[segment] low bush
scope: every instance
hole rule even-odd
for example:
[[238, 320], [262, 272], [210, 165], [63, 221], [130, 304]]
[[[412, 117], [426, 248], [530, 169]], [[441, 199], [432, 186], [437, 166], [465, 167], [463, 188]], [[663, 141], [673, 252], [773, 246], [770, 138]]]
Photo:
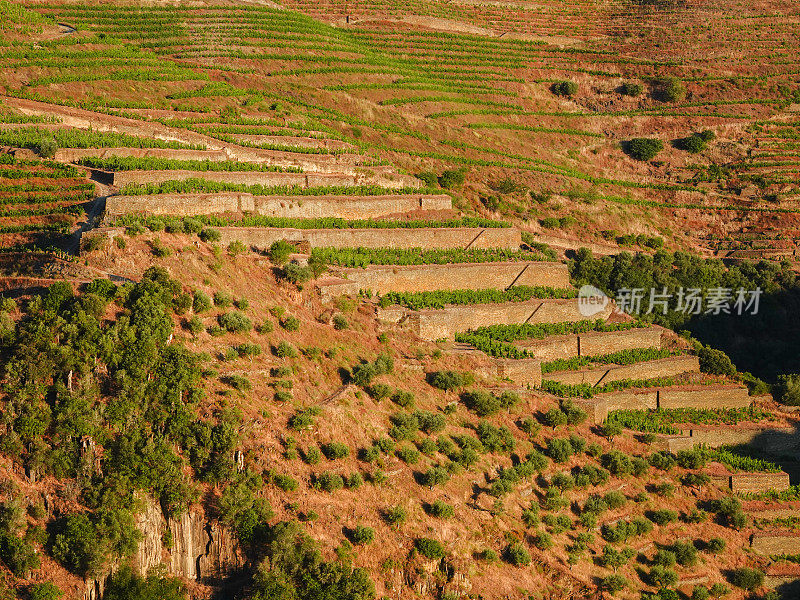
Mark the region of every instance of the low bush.
[[730, 582], [737, 587], [750, 591], [752, 591], [763, 586], [765, 578], [765, 576], [763, 572], [759, 570], [745, 567], [734, 570], [730, 575]]
[[443, 545], [436, 540], [429, 538], [417, 538], [414, 543], [415, 548], [423, 557], [433, 560], [438, 560], [445, 556], [445, 549]]
[[578, 83], [571, 81], [557, 81], [551, 85], [551, 91], [556, 95], [566, 97], [570, 97], [576, 94], [578, 90]]
[[437, 499], [433, 503], [430, 507], [429, 512], [430, 515], [441, 519], [448, 519], [454, 517], [454, 507], [442, 501]]
[[623, 144], [623, 149], [625, 153], [636, 160], [643, 161], [647, 161], [651, 160], [664, 149], [664, 145], [661, 140], [654, 138], [634, 138]]
[[530, 554], [522, 544], [516, 543], [517, 544], [512, 544], [507, 547], [504, 553], [506, 560], [514, 566], [528, 566], [531, 562], [531, 558]]
[[357, 525], [355, 529], [351, 533], [351, 540], [354, 545], [364, 545], [371, 544], [375, 539], [375, 531], [373, 528], [361, 525]]
[[347, 457], [349, 454], [349, 449], [347, 445], [337, 442], [332, 442], [321, 445], [321, 451], [328, 460], [335, 460]]
[[439, 371], [434, 373], [429, 377], [429, 381], [432, 386], [438, 389], [449, 391], [459, 389], [471, 384], [474, 379], [471, 373], [460, 372], [448, 370], [449, 371]]

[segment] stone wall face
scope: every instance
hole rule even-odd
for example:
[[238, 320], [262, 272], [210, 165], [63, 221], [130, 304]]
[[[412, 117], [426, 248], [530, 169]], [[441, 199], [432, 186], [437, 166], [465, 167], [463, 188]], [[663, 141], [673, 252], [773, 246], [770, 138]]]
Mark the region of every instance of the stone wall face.
[[381, 295], [390, 292], [410, 292], [444, 290], [479, 289], [505, 289], [514, 285], [537, 286], [547, 286], [557, 288], [570, 288], [567, 266], [559, 263], [543, 262], [491, 262], [487, 263], [394, 266], [372, 265], [362, 269], [346, 269], [341, 272], [348, 280], [358, 282], [361, 289], [370, 290]]
[[797, 453], [800, 449], [800, 433], [790, 428], [782, 428], [778, 429], [772, 428], [746, 429], [738, 428], [732, 429], [723, 429], [690, 430], [682, 432], [697, 445], [701, 444], [711, 447], [717, 447], [723, 445], [739, 445], [746, 444], [768, 453], [781, 454]]
[[370, 219], [419, 211], [452, 210], [452, 199], [446, 195], [430, 195], [403, 194], [397, 195], [362, 196], [255, 196], [253, 212], [260, 215], [296, 218], [309, 218], [332, 217], [352, 220], [359, 219]]
[[549, 336], [543, 339], [538, 339], [522, 340], [514, 342], [514, 345], [533, 353], [536, 357], [543, 361], [549, 361], [559, 359], [566, 359], [579, 356], [579, 335], [560, 335], [558, 336]]
[[495, 324], [554, 323], [579, 321], [584, 319], [578, 309], [577, 299], [561, 300], [552, 300], [546, 299], [520, 302], [450, 306], [439, 310], [428, 310], [409, 313], [408, 320], [416, 334], [423, 339], [432, 340], [452, 337], [455, 333]]
[[594, 356], [641, 348], [661, 348], [661, 342], [662, 330], [657, 327], [649, 327], [645, 328], [635, 328], [623, 331], [609, 332], [590, 332], [579, 335], [579, 356]]
[[203, 194], [174, 194], [131, 196], [112, 196], [106, 199], [106, 219], [110, 220], [128, 214], [149, 215], [169, 215], [185, 217], [203, 215], [210, 215], [251, 210], [253, 205], [253, 196], [249, 194], [232, 192]]
[[542, 376], [541, 367], [541, 361], [534, 359], [496, 359], [497, 369], [497, 375], [502, 378], [510, 380], [518, 385], [523, 386], [537, 387], [541, 385]]
[[60, 162], [76, 162], [86, 157], [109, 158], [115, 157], [128, 158], [157, 158], [179, 160], [198, 160], [221, 161], [228, 160], [228, 156], [223, 150], [199, 150], [152, 148], [135, 148], [122, 147], [118, 148], [71, 148], [57, 149], [53, 159]]
[[628, 379], [650, 379], [675, 376], [689, 372], [695, 372], [699, 370], [699, 362], [697, 356], [676, 356], [650, 361], [637, 363], [631, 365], [604, 367], [579, 371], [564, 371], [546, 374], [546, 379], [569, 385], [586, 384], [594, 386], [606, 383]]
[[260, 215], [293, 218], [307, 218], [330, 217], [349, 219], [369, 219], [422, 210], [447, 210], [452, 208], [451, 197], [442, 195], [344, 196], [255, 196], [248, 193], [222, 192], [205, 194], [164, 194], [140, 196], [111, 196], [106, 203], [106, 217], [111, 218], [126, 214], [192, 216], [239, 212], [253, 212]]
[[782, 473], [736, 473], [730, 476], [730, 487], [733, 492], [760, 492], [772, 490], [784, 490], [790, 487], [789, 473], [780, 472]]
[[694, 389], [667, 389], [659, 391], [659, 408], [665, 409], [680, 408], [700, 408], [704, 409], [725, 408], [742, 408], [750, 406], [752, 400], [748, 393], [747, 388], [734, 386], [700, 386]]
[[641, 410], [656, 409], [658, 400], [658, 392], [653, 390], [647, 391], [636, 391], [624, 390], [605, 395], [604, 399], [607, 411], [624, 410]]
[[591, 332], [575, 335], [551, 336], [541, 340], [521, 340], [514, 344], [534, 353], [536, 357], [544, 361], [570, 358], [578, 356], [595, 356], [633, 349], [642, 348], [660, 348], [662, 331], [659, 327], [647, 327], [614, 332]]
[[306, 242], [312, 247], [365, 248], [412, 248], [435, 249], [462, 248], [518, 248], [521, 242], [519, 231], [513, 228], [455, 228], [325, 229], [262, 228], [252, 227], [219, 227], [223, 245], [238, 240], [247, 246], [265, 250], [275, 241], [281, 239], [292, 242]]

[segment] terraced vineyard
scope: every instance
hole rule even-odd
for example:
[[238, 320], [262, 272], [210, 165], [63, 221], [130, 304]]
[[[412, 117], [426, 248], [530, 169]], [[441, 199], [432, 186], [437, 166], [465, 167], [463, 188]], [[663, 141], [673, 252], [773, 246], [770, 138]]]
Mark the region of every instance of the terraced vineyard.
[[87, 202], [94, 198], [94, 184], [86, 181], [81, 171], [69, 166], [47, 161], [16, 159], [8, 155], [0, 155], [0, 245], [3, 252], [39, 249], [53, 247], [64, 251], [68, 236], [75, 231], [77, 222], [85, 216]]

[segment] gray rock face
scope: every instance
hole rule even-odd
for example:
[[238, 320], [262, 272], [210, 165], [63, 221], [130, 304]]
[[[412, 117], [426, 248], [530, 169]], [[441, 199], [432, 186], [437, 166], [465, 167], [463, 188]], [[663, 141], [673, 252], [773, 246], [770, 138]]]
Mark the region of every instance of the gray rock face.
[[[144, 508], [137, 516], [137, 525], [143, 535], [132, 561], [135, 571], [145, 576], [149, 570], [163, 564], [168, 575], [212, 584], [243, 564], [240, 549], [231, 531], [215, 521], [209, 520], [201, 509], [195, 508], [176, 518], [165, 519], [158, 503], [147, 497], [143, 501]], [[83, 600], [101, 600], [107, 575], [98, 578], [87, 580]], [[171, 537], [170, 547], [165, 546], [164, 541]], [[112, 573], [119, 565], [113, 565]], [[168, 530], [171, 535], [164, 535]]]

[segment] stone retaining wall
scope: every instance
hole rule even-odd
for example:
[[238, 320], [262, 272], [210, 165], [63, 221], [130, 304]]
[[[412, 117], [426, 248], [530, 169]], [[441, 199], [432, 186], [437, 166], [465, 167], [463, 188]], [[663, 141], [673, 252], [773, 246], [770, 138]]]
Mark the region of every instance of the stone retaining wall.
[[599, 368], [577, 371], [562, 371], [545, 374], [546, 379], [569, 385], [588, 384], [592, 386], [628, 379], [650, 379], [675, 376], [685, 373], [699, 371], [699, 359], [695, 356], [676, 356], [621, 366], [604, 366]]
[[661, 348], [662, 329], [658, 327], [647, 327], [611, 332], [591, 332], [580, 334], [553, 336], [540, 340], [521, 340], [514, 344], [534, 353], [536, 357], [544, 361], [560, 359], [566, 359], [578, 356], [594, 356], [641, 348]]
[[748, 445], [763, 452], [778, 455], [800, 454], [800, 433], [793, 428], [744, 428], [738, 427], [733, 429], [704, 429], [684, 430], [680, 436], [672, 436], [664, 437], [662, 443], [665, 449], [675, 452], [701, 445], [714, 448], [725, 445]]
[[764, 555], [795, 555], [800, 554], [800, 534], [789, 531], [780, 533], [760, 532], [754, 534], [751, 539], [751, 547], [754, 551]]
[[248, 193], [222, 192], [206, 194], [166, 194], [135, 196], [113, 196], [108, 198], [106, 204], [106, 217], [111, 218], [127, 214], [192, 216], [239, 212], [251, 212], [261, 215], [292, 218], [307, 218], [330, 217], [349, 219], [370, 219], [422, 210], [448, 210], [452, 208], [452, 199], [445, 195], [393, 195], [371, 196], [255, 196]]
[[784, 472], [776, 473], [764, 473], [756, 472], [752, 473], [742, 472], [723, 477], [712, 477], [712, 480], [721, 485], [728, 487], [735, 493], [757, 493], [775, 490], [780, 491], [790, 488], [790, 481], [789, 474]]
[[155, 148], [136, 148], [121, 147], [117, 148], [67, 148], [59, 149], [55, 152], [54, 161], [74, 163], [84, 158], [93, 157], [105, 159], [114, 157], [127, 158], [157, 158], [177, 160], [196, 160], [225, 161], [229, 159], [228, 155], [222, 150], [199, 150]]
[[360, 289], [368, 290], [381, 295], [391, 292], [413, 292], [443, 290], [480, 289], [506, 289], [515, 285], [571, 288], [568, 270], [564, 263], [538, 262], [502, 262], [414, 265], [401, 266], [393, 265], [371, 265], [366, 268], [344, 269], [338, 272], [349, 281], [358, 283]]
[[292, 242], [308, 243], [310, 247], [364, 248], [396, 248], [407, 249], [416, 248], [431, 249], [468, 248], [518, 248], [521, 242], [520, 232], [514, 228], [415, 228], [367, 229], [308, 229], [241, 227], [220, 227], [221, 241], [224, 245], [237, 240], [249, 247], [260, 249], [268, 249], [273, 242], [281, 239]]
[[406, 318], [412, 329], [421, 339], [432, 340], [446, 338], [451, 339], [455, 333], [497, 324], [550, 323], [574, 322], [586, 319], [579, 311], [577, 299], [537, 299], [523, 302], [517, 302], [450, 306], [443, 309], [409, 312]]
[[709, 386], [703, 386], [689, 390], [667, 389], [659, 391], [658, 407], [663, 409], [686, 408], [713, 409], [718, 408], [744, 408], [750, 406], [752, 399], [749, 395], [747, 388], [736, 386], [713, 387]]
[[708, 386], [704, 386], [658, 389], [630, 389], [600, 394], [590, 399], [578, 399], [574, 401], [587, 411], [592, 422], [600, 425], [607, 417], [609, 412], [616, 410], [642, 410], [662, 408], [741, 408], [749, 406], [752, 401], [746, 387], [730, 386]]

